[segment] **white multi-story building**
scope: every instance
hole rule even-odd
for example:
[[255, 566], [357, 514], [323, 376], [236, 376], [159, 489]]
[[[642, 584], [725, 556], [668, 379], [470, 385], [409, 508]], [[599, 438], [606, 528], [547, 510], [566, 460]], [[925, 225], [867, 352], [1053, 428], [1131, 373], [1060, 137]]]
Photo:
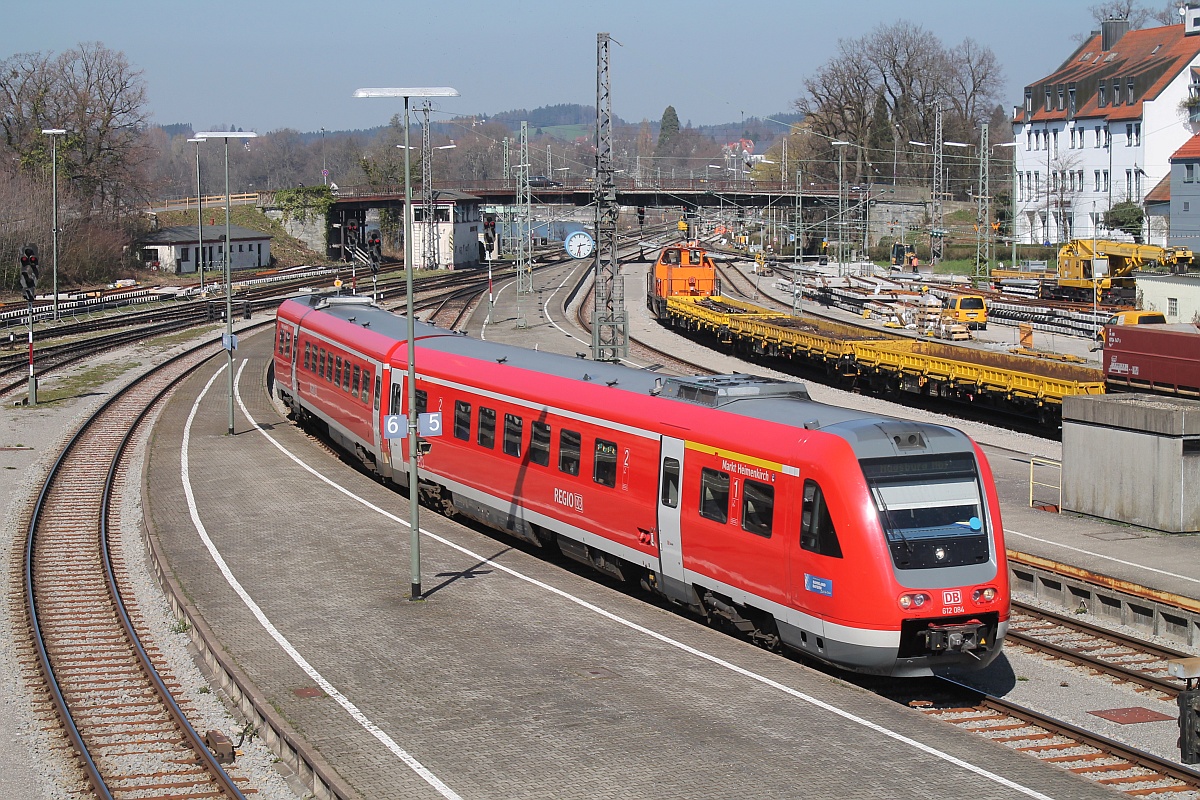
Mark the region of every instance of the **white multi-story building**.
[[[1183, 24], [1130, 31], [1126, 19], [1109, 19], [1052, 74], [1026, 87], [1023, 106], [1014, 109], [1014, 183], [1018, 243], [1054, 243], [1095, 236], [1111, 239], [1130, 238], [1103, 226], [1104, 213], [1115, 204], [1128, 200], [1143, 204], [1147, 195], [1170, 171], [1170, 156], [1200, 129], [1200, 10], [1188, 4]], [[1147, 230], [1145, 240], [1165, 245], [1165, 225]]]

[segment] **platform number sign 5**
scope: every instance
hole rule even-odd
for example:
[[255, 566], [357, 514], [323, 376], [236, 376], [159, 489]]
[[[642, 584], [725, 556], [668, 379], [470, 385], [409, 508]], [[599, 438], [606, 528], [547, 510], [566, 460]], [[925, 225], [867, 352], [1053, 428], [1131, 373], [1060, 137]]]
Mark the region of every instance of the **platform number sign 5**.
[[439, 412], [431, 412], [418, 415], [418, 435], [425, 437], [438, 437], [442, 435], [442, 414]]
[[384, 418], [384, 439], [391, 439], [406, 438], [408, 430], [407, 418], [402, 415], [386, 415]]

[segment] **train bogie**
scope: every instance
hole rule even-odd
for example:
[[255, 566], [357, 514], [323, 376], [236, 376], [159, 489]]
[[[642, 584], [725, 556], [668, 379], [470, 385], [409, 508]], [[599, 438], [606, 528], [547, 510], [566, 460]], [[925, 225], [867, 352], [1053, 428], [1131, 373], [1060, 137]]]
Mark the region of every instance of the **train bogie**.
[[[999, 652], [1007, 621], [1008, 590], [997, 500], [985, 459], [967, 437], [952, 429], [874, 416], [813, 403], [802, 385], [738, 375], [707, 378], [665, 378], [643, 371], [482, 342], [418, 324], [416, 411], [442, 412], [444, 434], [420, 460], [423, 497], [444, 511], [468, 516], [668, 598], [769, 648], [781, 645], [849, 669], [896, 675], [926, 674], [940, 665], [984, 665]], [[407, 465], [404, 443], [381, 435], [385, 415], [407, 414], [405, 321], [362, 301], [312, 297], [280, 306], [275, 365], [277, 390], [298, 414], [318, 420], [334, 440], [384, 477], [401, 477]]]

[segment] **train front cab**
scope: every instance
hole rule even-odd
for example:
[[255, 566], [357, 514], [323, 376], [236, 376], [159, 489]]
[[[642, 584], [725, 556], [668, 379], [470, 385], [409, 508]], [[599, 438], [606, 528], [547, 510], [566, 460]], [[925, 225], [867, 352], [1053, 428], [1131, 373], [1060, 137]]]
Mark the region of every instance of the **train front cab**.
[[647, 274], [647, 304], [657, 319], [665, 319], [667, 315], [667, 299], [674, 296], [706, 297], [720, 294], [720, 285], [716, 275], [715, 265], [706, 250], [694, 244], [678, 244], [666, 247], [661, 252], [654, 266]]
[[878, 579], [891, 592], [878, 597], [880, 619], [891, 619], [895, 645], [882, 652], [874, 647], [852, 647], [840, 653], [844, 643], [837, 637], [825, 637], [835, 645], [830, 658], [864, 671], [898, 676], [918, 676], [949, 667], [982, 668], [999, 655], [1007, 628], [1009, 589], [998, 501], [986, 461], [970, 440], [955, 430], [893, 422], [887, 431], [897, 450], [886, 454], [872, 431], [854, 444], [870, 501], [864, 516], [856, 521], [875, 545], [884, 544]]

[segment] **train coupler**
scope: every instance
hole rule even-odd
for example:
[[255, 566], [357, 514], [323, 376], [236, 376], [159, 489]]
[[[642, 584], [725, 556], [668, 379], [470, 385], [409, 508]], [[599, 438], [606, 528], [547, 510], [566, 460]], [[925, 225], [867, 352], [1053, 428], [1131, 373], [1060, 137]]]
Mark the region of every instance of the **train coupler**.
[[979, 620], [971, 620], [963, 623], [942, 625], [930, 624], [927, 629], [919, 632], [918, 637], [929, 652], [969, 652], [987, 647], [987, 626]]

